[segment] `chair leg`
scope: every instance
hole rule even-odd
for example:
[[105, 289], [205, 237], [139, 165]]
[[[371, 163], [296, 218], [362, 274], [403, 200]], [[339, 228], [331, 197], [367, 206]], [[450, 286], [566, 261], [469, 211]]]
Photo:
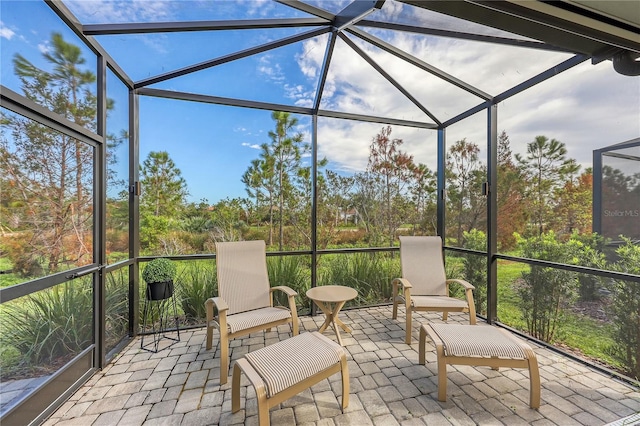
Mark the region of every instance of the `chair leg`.
[[221, 353], [220, 358], [220, 384], [223, 385], [227, 383], [228, 376], [229, 360], [229, 346], [228, 337], [226, 334], [221, 332], [220, 335], [220, 349]]
[[438, 380], [438, 400], [442, 402], [446, 402], [447, 375], [446, 368], [446, 362], [444, 354], [444, 350], [441, 344], [438, 344], [436, 348], [437, 354]]
[[240, 387], [241, 369], [239, 363], [236, 363], [234, 366], [232, 376], [232, 413], [235, 413], [240, 410]]
[[419, 364], [421, 365], [425, 365], [426, 361], [426, 353], [425, 355], [426, 349], [425, 347], [426, 343], [426, 330], [424, 326], [420, 328], [419, 341]]
[[405, 343], [410, 345], [412, 342], [412, 310], [408, 307], [407, 306], [406, 313], [406, 330]]
[[443, 315], [442, 317], [444, 322], [446, 322], [448, 319], [448, 313], [449, 312], [445, 311], [444, 310]]
[[341, 367], [342, 389], [342, 412], [346, 409], [349, 403], [349, 399], [350, 385], [348, 367], [346, 357], [342, 356], [341, 359]]
[[206, 350], [210, 350], [212, 347], [213, 331], [213, 327], [209, 325], [207, 325], [206, 346]]
[[535, 356], [528, 358], [529, 371], [530, 379], [530, 407], [537, 410], [540, 406], [540, 380], [537, 359]]
[[257, 395], [258, 414], [259, 426], [269, 426], [270, 422], [269, 407], [268, 402], [264, 393]]

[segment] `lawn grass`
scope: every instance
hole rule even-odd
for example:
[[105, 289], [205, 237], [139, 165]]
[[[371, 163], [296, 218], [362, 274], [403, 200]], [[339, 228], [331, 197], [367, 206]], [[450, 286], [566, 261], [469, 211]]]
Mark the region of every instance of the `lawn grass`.
[[[21, 283], [26, 281], [26, 279], [21, 277], [16, 274], [12, 273], [2, 273], [0, 276], [0, 288], [10, 286]], [[0, 271], [9, 271], [13, 269], [13, 263], [8, 259], [0, 256]]]
[[[551, 343], [568, 351], [578, 353], [585, 358], [608, 365], [621, 370], [623, 366], [615, 358], [610, 355], [610, 349], [615, 343], [612, 337], [614, 328], [613, 324], [599, 321], [588, 316], [576, 313], [572, 311], [566, 311], [562, 321], [558, 326], [555, 338]], [[518, 296], [515, 290], [515, 283], [522, 276], [522, 272], [528, 271], [529, 266], [523, 263], [501, 260], [498, 264], [498, 320], [502, 323], [521, 331], [527, 333], [527, 326], [518, 304]]]

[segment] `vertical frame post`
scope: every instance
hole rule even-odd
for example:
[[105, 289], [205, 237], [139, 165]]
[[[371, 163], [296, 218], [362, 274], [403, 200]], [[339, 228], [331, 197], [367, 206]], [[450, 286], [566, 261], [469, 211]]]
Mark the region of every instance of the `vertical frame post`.
[[[317, 114], [312, 114], [312, 171], [311, 175], [312, 181], [311, 229], [311, 263], [312, 267], [311, 272], [311, 288], [316, 287], [317, 283], [317, 218], [318, 198], [317, 189], [318, 174], [317, 161], [318, 146], [317, 135]], [[310, 300], [311, 315], [316, 315], [316, 305]]]
[[498, 231], [497, 220], [497, 184], [498, 180], [497, 167], [497, 152], [498, 148], [497, 137], [497, 105], [491, 105], [487, 110], [487, 162], [488, 168], [487, 172], [488, 176], [487, 195], [487, 321], [492, 325], [497, 319], [497, 261], [496, 257], [497, 249], [497, 235]]
[[139, 176], [139, 96], [134, 90], [130, 90], [129, 93], [129, 258], [134, 259], [133, 263], [129, 266], [129, 330], [130, 336], [137, 336], [139, 327], [139, 266], [138, 262], [139, 252], [139, 243], [140, 239], [139, 234], [140, 229], [139, 206], [140, 187]]
[[445, 177], [446, 167], [446, 132], [445, 128], [438, 128], [437, 139], [437, 234], [441, 236], [443, 241], [446, 245], [446, 193], [446, 181]]

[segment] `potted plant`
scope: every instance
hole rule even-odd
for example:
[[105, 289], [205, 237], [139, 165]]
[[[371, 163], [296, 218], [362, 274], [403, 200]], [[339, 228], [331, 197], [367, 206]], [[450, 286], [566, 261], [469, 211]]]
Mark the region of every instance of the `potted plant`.
[[156, 258], [146, 264], [142, 272], [142, 278], [147, 284], [147, 299], [152, 300], [160, 300], [169, 298], [173, 295], [174, 287], [173, 281], [175, 278], [177, 269], [175, 263], [166, 258]]

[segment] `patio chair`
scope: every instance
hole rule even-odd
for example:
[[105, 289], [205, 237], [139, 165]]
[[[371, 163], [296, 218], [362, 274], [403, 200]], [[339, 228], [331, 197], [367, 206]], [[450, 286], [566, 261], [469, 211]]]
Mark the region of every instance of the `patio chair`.
[[[205, 303], [207, 327], [206, 350], [212, 349], [213, 328], [218, 328], [220, 335], [220, 384], [225, 384], [228, 378], [229, 362], [229, 340], [255, 332], [267, 330], [282, 324], [292, 323], [292, 334], [297, 336], [299, 328], [295, 300], [296, 292], [287, 286], [270, 287], [267, 270], [265, 241], [249, 241], [216, 243], [216, 257], [218, 284], [218, 297], [209, 298]], [[289, 308], [277, 306], [273, 307], [273, 295], [274, 291], [283, 291], [288, 298]]]
[[[438, 236], [400, 236], [400, 251], [402, 274], [402, 278], [397, 278], [392, 281], [393, 308], [392, 319], [397, 319], [398, 302], [404, 302], [406, 311], [406, 333], [405, 342], [411, 345], [412, 335], [412, 311], [436, 311], [443, 312], [443, 321], [447, 321], [448, 312], [468, 312], [470, 324], [476, 324], [476, 315], [473, 294], [474, 286], [462, 279], [447, 279], [444, 267], [442, 248], [442, 239]], [[450, 296], [449, 289], [449, 283], [456, 283], [464, 287], [466, 300], [462, 300]]]

